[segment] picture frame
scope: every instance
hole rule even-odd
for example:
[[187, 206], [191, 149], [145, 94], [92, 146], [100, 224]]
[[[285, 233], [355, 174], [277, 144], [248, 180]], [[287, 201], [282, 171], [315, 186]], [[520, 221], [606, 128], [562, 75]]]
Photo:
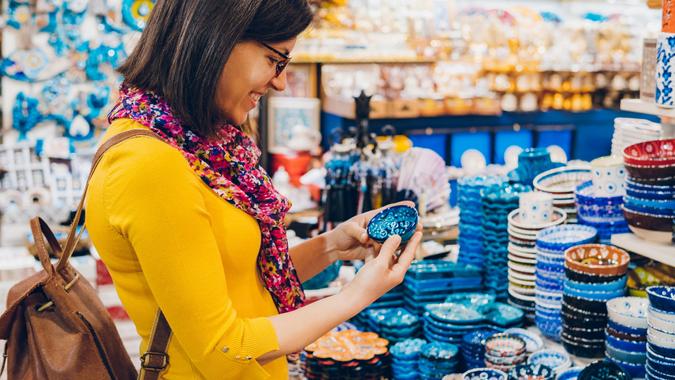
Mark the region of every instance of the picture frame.
[[289, 97], [271, 97], [268, 102], [268, 130], [267, 134], [268, 140], [268, 151], [271, 153], [281, 153], [289, 151], [289, 143], [293, 138], [295, 133], [303, 127], [311, 130], [316, 133], [320, 133], [320, 116], [321, 106], [319, 98]]

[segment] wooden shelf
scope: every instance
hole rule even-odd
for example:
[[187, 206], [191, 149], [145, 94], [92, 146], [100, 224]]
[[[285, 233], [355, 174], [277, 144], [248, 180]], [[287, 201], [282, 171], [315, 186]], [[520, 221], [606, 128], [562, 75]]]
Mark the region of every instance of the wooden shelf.
[[659, 107], [654, 103], [648, 102], [638, 99], [622, 99], [620, 107], [622, 111], [626, 111], [646, 114], [658, 116], [660, 117], [675, 118], [675, 109], [668, 109]]
[[655, 243], [642, 239], [631, 233], [624, 234], [613, 235], [611, 239], [611, 243], [616, 246], [650, 259], [675, 267], [675, 246]]

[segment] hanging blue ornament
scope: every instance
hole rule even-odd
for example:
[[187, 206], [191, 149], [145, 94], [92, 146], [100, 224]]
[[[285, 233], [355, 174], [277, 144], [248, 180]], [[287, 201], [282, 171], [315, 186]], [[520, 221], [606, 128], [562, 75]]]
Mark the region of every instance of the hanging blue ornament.
[[90, 122], [83, 116], [77, 113], [72, 120], [69, 120], [65, 128], [64, 136], [68, 138], [73, 141], [83, 141], [90, 140], [94, 136], [95, 130]]
[[11, 53], [0, 62], [0, 70], [2, 75], [17, 80], [27, 82], [33, 82], [39, 79], [42, 72], [47, 68], [48, 62], [48, 58], [45, 52], [38, 48], [23, 50], [18, 50]]
[[122, 7], [122, 14], [124, 22], [133, 29], [141, 32], [144, 28], [151, 12], [154, 7], [156, 0], [123, 0]]
[[101, 69], [101, 65], [107, 64], [116, 69], [121, 63], [125, 57], [125, 54], [123, 44], [120, 42], [117, 46], [101, 45], [91, 50], [90, 51], [86, 62], [85, 69], [88, 79], [96, 81], [102, 81], [106, 79], [106, 75]]
[[22, 92], [19, 92], [16, 97], [16, 100], [12, 110], [12, 128], [19, 132], [19, 141], [25, 140], [27, 133], [33, 129], [36, 125], [42, 121], [42, 117], [38, 109], [39, 100], [29, 96]]
[[85, 115], [85, 116], [89, 122], [96, 118], [100, 116], [101, 112], [107, 105], [110, 97], [110, 86], [99, 86], [92, 92], [87, 96], [87, 105], [90, 111], [89, 114]]

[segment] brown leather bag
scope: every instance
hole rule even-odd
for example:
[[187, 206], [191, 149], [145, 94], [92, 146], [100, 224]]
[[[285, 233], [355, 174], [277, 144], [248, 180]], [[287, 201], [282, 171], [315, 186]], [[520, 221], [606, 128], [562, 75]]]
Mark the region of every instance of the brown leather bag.
[[[141, 371], [139, 375], [124, 347], [113, 321], [97, 295], [95, 290], [68, 262], [80, 237], [76, 232], [81, 216], [89, 180], [63, 248], [46, 223], [38, 217], [30, 221], [39, 260], [44, 269], [13, 286], [8, 295], [7, 309], [0, 319], [0, 339], [6, 340], [3, 369], [6, 361], [9, 380], [81, 379], [94, 380], [102, 379], [121, 380], [137, 379], [156, 380], [168, 364], [167, 349], [171, 334], [170, 328], [162, 313], [158, 311], [148, 351], [141, 358]], [[89, 179], [106, 151], [113, 146], [129, 139], [145, 136], [158, 138], [150, 130], [132, 130], [114, 136], [100, 147], [95, 156]], [[56, 266], [51, 264], [45, 238], [55, 256], [59, 258]]]

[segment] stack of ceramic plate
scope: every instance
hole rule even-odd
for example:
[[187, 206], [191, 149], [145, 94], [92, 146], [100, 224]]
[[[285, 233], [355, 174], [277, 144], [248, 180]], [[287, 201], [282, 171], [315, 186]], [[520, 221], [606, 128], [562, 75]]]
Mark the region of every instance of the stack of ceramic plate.
[[567, 216], [566, 223], [571, 224], [577, 223], [577, 213], [574, 194], [575, 190], [578, 185], [591, 179], [592, 174], [590, 168], [581, 166], [567, 166], [550, 170], [540, 174], [534, 179], [534, 186], [537, 191], [545, 192], [552, 195], [554, 207], [559, 208], [566, 212]]
[[611, 149], [612, 155], [621, 155], [626, 147], [638, 143], [650, 140], [656, 140], [661, 138], [662, 129], [660, 124], [643, 119], [629, 118], [616, 118], [614, 124], [614, 132], [612, 140], [612, 145]]
[[309, 379], [334, 378], [344, 378], [377, 379], [388, 376], [390, 372], [390, 357], [388, 347], [388, 341], [371, 332], [362, 332], [354, 330], [345, 330], [343, 331], [333, 331], [326, 334], [313, 343], [307, 346], [302, 353], [305, 377]]
[[520, 209], [511, 212], [508, 217], [509, 250], [508, 272], [509, 286], [508, 290], [509, 296], [509, 303], [524, 310], [530, 319], [534, 320], [535, 304], [535, 276], [537, 252], [535, 246], [537, 233], [543, 229], [562, 224], [566, 221], [566, 213], [560, 209], [555, 209], [550, 222], [534, 225], [524, 223], [520, 217]]
[[648, 331], [647, 358], [646, 371], [648, 380], [672, 380], [675, 376], [675, 287], [661, 286], [654, 286], [647, 289], [650, 304], [648, 312]]
[[556, 375], [572, 367], [572, 362], [570, 356], [565, 352], [552, 349], [545, 349], [547, 350], [542, 350], [535, 353], [528, 358], [528, 364], [535, 365], [544, 365], [552, 369]]
[[627, 252], [612, 246], [596, 244], [586, 244], [573, 247], [565, 251], [565, 271], [566, 277], [563, 289], [562, 316], [563, 327], [561, 338], [563, 345], [567, 351], [577, 356], [590, 358], [603, 356], [605, 347], [605, 330], [608, 320], [606, 301], [625, 295], [625, 290], [627, 269], [630, 258]]
[[424, 308], [427, 304], [443, 302], [448, 295], [456, 292], [469, 291], [477, 291], [481, 289], [482, 275], [477, 267], [467, 266], [442, 260], [425, 260], [413, 263], [407, 273], [404, 282], [405, 289], [404, 294], [405, 307], [413, 313], [420, 315], [424, 312]]
[[624, 217], [623, 210], [624, 196], [601, 196], [596, 194], [596, 190], [591, 181], [587, 181], [576, 188], [575, 195], [579, 224], [587, 225], [593, 227], [598, 230], [599, 239], [601, 243], [605, 244], [609, 243], [613, 234], [628, 233], [628, 225]]
[[460, 249], [458, 259], [458, 263], [474, 265], [482, 269], [484, 264], [483, 248], [482, 213], [482, 207], [481, 190], [487, 186], [503, 183], [506, 179], [501, 177], [491, 176], [481, 176], [477, 177], [472, 177], [462, 178], [458, 180], [458, 203], [460, 211], [459, 233], [459, 237], [458, 241]]
[[[624, 213], [631, 230], [637, 235], [644, 239], [661, 243], [671, 243], [673, 236], [673, 224], [675, 220], [675, 201], [672, 197], [672, 190], [675, 185], [675, 138], [666, 140], [648, 141], [627, 147], [624, 152], [624, 165], [628, 175], [628, 183], [632, 191], [625, 197]], [[666, 190], [666, 195], [661, 192], [654, 195], [652, 188], [661, 189], [669, 187], [670, 191]], [[642, 190], [643, 192], [637, 194], [635, 190]], [[645, 188], [651, 191], [644, 192]], [[671, 197], [667, 198], [668, 193]]]
[[418, 363], [421, 349], [427, 342], [421, 339], [409, 339], [395, 344], [390, 351], [392, 358], [392, 366], [393, 378], [396, 380], [413, 380], [419, 378], [419, 372]]
[[611, 300], [607, 304], [609, 323], [608, 321], [606, 344], [606, 357], [621, 367], [634, 378], [645, 378], [647, 328], [648, 324], [647, 315], [649, 304], [648, 299], [636, 297], [620, 297]]
[[563, 284], [565, 276], [564, 271], [564, 253], [568, 248], [582, 244], [593, 243], [597, 237], [597, 231], [592, 227], [577, 225], [562, 225], [548, 228], [541, 231], [537, 234], [536, 251], [536, 260], [535, 301], [536, 305], [535, 320], [537, 326], [543, 334], [552, 339], [558, 341], [562, 330], [562, 324], [561, 315]]
[[508, 214], [518, 207], [520, 193], [530, 191], [530, 187], [518, 184], [503, 184], [486, 187], [482, 192], [483, 214], [482, 218], [483, 222], [482, 228], [483, 238], [483, 253], [485, 257], [484, 269], [484, 286], [487, 292], [496, 295], [498, 300], [506, 300], [508, 296], [508, 274], [504, 269], [507, 265], [509, 256], [513, 255], [507, 249], [509, 241], [508, 226]]
[[496, 334], [485, 340], [485, 363], [486, 367], [500, 370], [508, 373], [513, 368], [518, 365], [523, 363], [527, 360], [526, 347], [526, 342], [520, 338], [514, 335], [504, 334]]
[[426, 338], [431, 341], [452, 342], [460, 345], [463, 335], [484, 327], [499, 328], [519, 327], [523, 324], [524, 313], [520, 309], [503, 303], [495, 302], [479, 305], [471, 305], [453, 302], [427, 305], [424, 315], [424, 333]]
[[410, 313], [409, 311], [403, 308], [394, 308], [388, 309], [372, 309], [367, 311], [368, 330], [375, 332], [391, 342], [397, 342], [418, 336], [421, 329], [421, 322], [418, 316]]
[[479, 368], [484, 366], [485, 350], [484, 344], [486, 339], [500, 332], [499, 330], [493, 329], [481, 329], [467, 334], [462, 339], [461, 352], [464, 360], [464, 364], [468, 370], [469, 369]]
[[553, 380], [557, 377], [553, 369], [545, 365], [541, 364], [533, 364], [526, 363], [515, 366], [509, 373], [509, 380]]
[[542, 339], [538, 333], [534, 331], [528, 330], [521, 328], [511, 328], [504, 331], [504, 333], [517, 336], [524, 340], [526, 343], [526, 351], [528, 355], [529, 355], [540, 350], [544, 347], [544, 343]]
[[436, 379], [440, 380], [446, 375], [456, 373], [459, 365], [459, 348], [455, 345], [447, 343], [433, 342], [423, 345], [421, 348], [420, 358], [418, 364], [420, 375], [422, 379]]

